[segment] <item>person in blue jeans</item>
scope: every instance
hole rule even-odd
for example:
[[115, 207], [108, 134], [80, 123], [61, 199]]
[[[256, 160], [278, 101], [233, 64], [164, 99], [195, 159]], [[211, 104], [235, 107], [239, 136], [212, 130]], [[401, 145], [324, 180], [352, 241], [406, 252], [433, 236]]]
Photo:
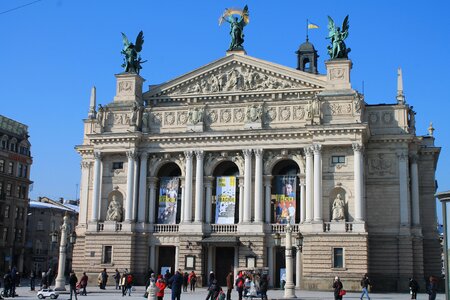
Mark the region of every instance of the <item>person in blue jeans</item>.
[[369, 300], [370, 300], [370, 298], [368, 290], [369, 284], [371, 287], [371, 283], [368, 277], [368, 274], [365, 274], [361, 280], [360, 284], [361, 284], [362, 289], [362, 293], [360, 297], [360, 299], [364, 299], [362, 298], [366, 295]]

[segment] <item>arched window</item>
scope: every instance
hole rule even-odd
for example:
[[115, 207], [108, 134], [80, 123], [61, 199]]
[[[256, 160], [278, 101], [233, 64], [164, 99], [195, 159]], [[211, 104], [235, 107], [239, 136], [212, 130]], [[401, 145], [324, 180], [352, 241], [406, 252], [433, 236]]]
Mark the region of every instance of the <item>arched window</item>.
[[17, 140], [18, 139], [14, 138], [12, 140], [11, 138], [9, 149], [10, 151], [17, 152]]
[[8, 137], [7, 135], [3, 135], [3, 137], [1, 139], [1, 145], [2, 149], [7, 149], [8, 141]]
[[42, 242], [38, 239], [37, 238], [35, 245], [35, 254], [39, 254], [38, 255], [42, 253]]

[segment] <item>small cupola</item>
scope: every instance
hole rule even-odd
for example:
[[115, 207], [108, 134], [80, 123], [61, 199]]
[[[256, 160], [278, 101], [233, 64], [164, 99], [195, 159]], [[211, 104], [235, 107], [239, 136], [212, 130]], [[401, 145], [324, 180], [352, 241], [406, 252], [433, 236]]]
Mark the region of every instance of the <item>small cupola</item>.
[[310, 43], [308, 38], [307, 38], [305, 43], [301, 44], [299, 48], [296, 52], [298, 58], [298, 62], [297, 69], [301, 71], [308, 72], [314, 74], [318, 74], [317, 65], [318, 56], [317, 51], [314, 47], [313, 44]]

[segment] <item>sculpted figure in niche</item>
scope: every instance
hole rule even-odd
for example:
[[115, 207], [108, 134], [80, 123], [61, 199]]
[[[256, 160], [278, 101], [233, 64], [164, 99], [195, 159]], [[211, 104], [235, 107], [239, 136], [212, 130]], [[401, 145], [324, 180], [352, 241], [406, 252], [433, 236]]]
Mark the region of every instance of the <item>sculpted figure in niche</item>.
[[104, 126], [103, 125], [104, 109], [102, 105], [100, 103], [98, 106], [97, 116], [96, 114], [97, 120], [100, 126]]
[[343, 199], [342, 199], [340, 194], [337, 194], [337, 195], [333, 202], [332, 209], [332, 220], [335, 221], [345, 221], [345, 213], [344, 208], [345, 204]]
[[117, 199], [116, 195], [113, 195], [108, 207], [106, 219], [108, 221], [114, 221], [121, 222], [122, 220], [123, 212], [122, 205]]
[[147, 111], [144, 110], [144, 111], [142, 115], [142, 130], [148, 130], [149, 115]]

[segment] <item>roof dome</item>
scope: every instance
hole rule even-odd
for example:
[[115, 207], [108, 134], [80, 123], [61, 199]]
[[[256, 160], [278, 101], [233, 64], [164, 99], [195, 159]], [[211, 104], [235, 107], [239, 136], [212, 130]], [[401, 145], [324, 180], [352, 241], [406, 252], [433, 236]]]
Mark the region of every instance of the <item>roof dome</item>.
[[314, 44], [312, 44], [307, 40], [305, 43], [301, 44], [298, 50], [298, 52], [314, 52], [316, 51], [313, 45]]

